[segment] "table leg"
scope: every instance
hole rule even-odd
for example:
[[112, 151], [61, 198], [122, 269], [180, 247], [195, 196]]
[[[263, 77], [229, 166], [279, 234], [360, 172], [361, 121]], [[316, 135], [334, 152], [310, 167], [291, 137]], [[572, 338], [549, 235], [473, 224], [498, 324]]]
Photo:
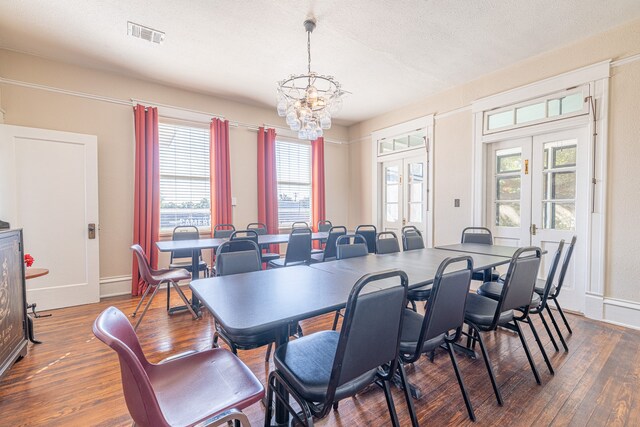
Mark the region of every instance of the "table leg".
[[[277, 399], [275, 399], [275, 426], [284, 426], [288, 425], [289, 415], [286, 406], [281, 402]], [[276, 335], [275, 352], [280, 345], [284, 344], [288, 341], [289, 333], [289, 325], [278, 329]], [[286, 390], [282, 385], [278, 385], [278, 392], [284, 397], [288, 400], [288, 394]]]

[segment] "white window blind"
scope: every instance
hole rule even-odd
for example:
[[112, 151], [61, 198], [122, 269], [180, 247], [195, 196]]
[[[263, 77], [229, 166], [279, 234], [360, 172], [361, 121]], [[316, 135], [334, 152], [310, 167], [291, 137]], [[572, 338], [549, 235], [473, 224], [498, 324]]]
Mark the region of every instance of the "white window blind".
[[311, 148], [309, 144], [305, 144], [282, 141], [276, 141], [276, 158], [278, 197], [278, 215], [280, 228], [289, 228], [296, 221], [303, 221], [310, 225], [311, 219]]
[[209, 129], [160, 123], [159, 128], [160, 186], [160, 216], [161, 230], [167, 231], [181, 225], [192, 225], [202, 228], [209, 228], [211, 219], [210, 208]]

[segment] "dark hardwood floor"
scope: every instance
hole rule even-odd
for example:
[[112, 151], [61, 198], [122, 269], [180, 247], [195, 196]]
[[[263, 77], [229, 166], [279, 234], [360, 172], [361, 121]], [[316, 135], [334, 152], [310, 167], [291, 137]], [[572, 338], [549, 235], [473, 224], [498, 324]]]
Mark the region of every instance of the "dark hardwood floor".
[[[503, 408], [497, 404], [481, 358], [474, 360], [460, 356], [459, 361], [478, 419], [476, 425], [576, 425], [613, 425], [640, 426], [640, 332], [569, 315], [574, 332], [568, 339], [569, 352], [555, 352], [540, 324], [539, 328], [556, 371], [555, 377], [549, 374], [530, 332], [527, 336], [543, 381], [543, 386], [536, 385], [518, 337], [506, 331], [484, 334], [505, 402]], [[116, 355], [94, 337], [91, 328], [93, 320], [107, 306], [114, 305], [130, 315], [138, 299], [115, 297], [96, 304], [52, 311], [54, 317], [35, 319], [37, 337], [45, 342], [40, 345], [29, 345], [29, 355], [14, 366], [0, 383], [0, 425], [52, 425], [79, 426], [96, 425], [113, 426], [131, 424], [120, 386], [120, 372]], [[447, 355], [439, 352], [433, 364], [424, 358], [408, 368], [409, 379], [421, 389], [423, 397], [415, 402], [421, 425], [474, 425], [469, 420]], [[193, 321], [188, 314], [167, 315], [164, 308], [165, 296], [161, 292], [138, 331], [142, 346], [149, 359], [155, 362], [174, 354], [191, 349], [202, 350], [210, 347], [212, 334], [212, 318], [206, 311], [202, 319]], [[316, 424], [330, 426], [380, 426], [389, 424], [383, 391], [374, 387], [354, 398], [341, 401], [339, 409]], [[257, 350], [240, 352], [240, 357], [264, 383], [272, 365], [264, 362], [265, 347]], [[302, 322], [305, 334], [330, 328], [333, 315]], [[402, 392], [396, 389], [394, 396], [402, 425], [410, 425]], [[264, 410], [258, 403], [246, 411], [254, 425], [262, 425]], [[173, 295], [172, 302], [178, 303], [177, 295]]]

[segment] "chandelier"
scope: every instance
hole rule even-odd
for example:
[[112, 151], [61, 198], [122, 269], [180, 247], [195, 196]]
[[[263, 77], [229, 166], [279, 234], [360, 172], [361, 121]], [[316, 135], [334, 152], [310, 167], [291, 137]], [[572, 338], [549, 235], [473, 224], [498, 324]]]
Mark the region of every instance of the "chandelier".
[[330, 128], [332, 123], [332, 115], [340, 111], [343, 102], [341, 97], [345, 92], [333, 76], [319, 75], [311, 70], [311, 55], [310, 40], [311, 32], [316, 28], [316, 22], [312, 19], [304, 20], [304, 27], [307, 32], [308, 70], [307, 74], [291, 75], [278, 83], [277, 102], [277, 111], [279, 116], [286, 117], [286, 122], [290, 129], [298, 132], [298, 139], [314, 140], [323, 135], [323, 131]]

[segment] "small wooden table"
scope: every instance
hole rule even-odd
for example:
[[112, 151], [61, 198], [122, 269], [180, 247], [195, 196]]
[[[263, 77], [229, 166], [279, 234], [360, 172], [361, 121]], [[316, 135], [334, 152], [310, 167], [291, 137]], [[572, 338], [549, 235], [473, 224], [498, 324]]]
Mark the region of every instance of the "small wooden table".
[[27, 280], [47, 275], [49, 273], [49, 269], [43, 268], [27, 267], [26, 270], [25, 275], [25, 279]]

